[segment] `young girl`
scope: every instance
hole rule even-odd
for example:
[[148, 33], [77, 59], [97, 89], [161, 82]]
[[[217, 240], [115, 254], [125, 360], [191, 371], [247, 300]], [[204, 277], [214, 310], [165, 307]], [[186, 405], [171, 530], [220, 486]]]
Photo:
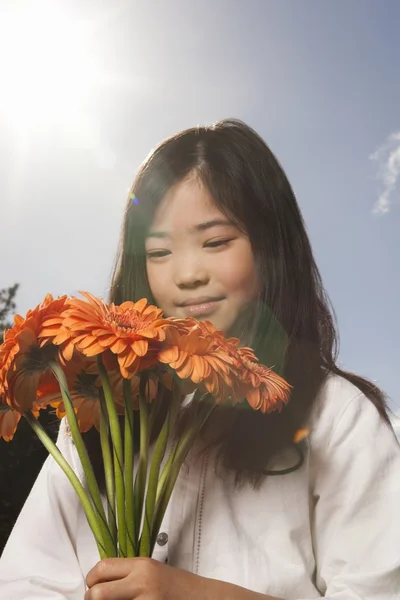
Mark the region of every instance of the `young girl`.
[[[153, 559], [109, 559], [100, 563], [94, 540], [73, 488], [51, 458], [46, 461], [11, 535], [0, 563], [0, 597], [5, 600], [257, 600], [306, 600], [325, 598], [332, 600], [400, 600], [400, 449], [389, 422], [384, 396], [372, 382], [341, 370], [336, 364], [336, 336], [333, 318], [294, 194], [280, 164], [259, 136], [239, 120], [224, 120], [212, 126], [186, 130], [160, 144], [138, 171], [127, 206], [120, 250], [110, 296], [115, 303], [146, 297], [161, 307], [168, 316], [204, 318], [254, 348], [260, 359], [280, 372], [293, 387], [290, 403], [281, 413], [266, 414], [221, 407], [214, 412], [205, 433], [184, 463], [159, 535]], [[57, 442], [66, 457], [81, 475], [76, 453], [63, 421]], [[296, 431], [306, 427], [310, 433], [301, 445], [292, 445]], [[97, 441], [92, 433], [87, 442], [93, 456]]]

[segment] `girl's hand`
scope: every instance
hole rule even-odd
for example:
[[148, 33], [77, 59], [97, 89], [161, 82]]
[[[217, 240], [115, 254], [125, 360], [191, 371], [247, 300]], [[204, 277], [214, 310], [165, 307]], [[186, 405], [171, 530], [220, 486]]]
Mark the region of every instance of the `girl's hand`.
[[101, 560], [88, 574], [86, 580], [89, 589], [86, 593], [84, 600], [189, 600], [203, 600], [209, 597], [204, 594], [204, 584], [211, 581], [182, 570], [174, 568], [149, 558], [114, 558]]
[[262, 595], [231, 584], [199, 576], [164, 564], [149, 558], [114, 558], [100, 561], [88, 574], [86, 580], [88, 589], [83, 600], [245, 600], [275, 600], [268, 596]]

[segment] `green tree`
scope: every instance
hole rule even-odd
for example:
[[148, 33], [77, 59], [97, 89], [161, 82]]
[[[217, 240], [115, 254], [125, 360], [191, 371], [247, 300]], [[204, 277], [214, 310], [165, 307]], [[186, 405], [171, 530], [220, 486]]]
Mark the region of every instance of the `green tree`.
[[15, 298], [19, 287], [19, 283], [15, 283], [14, 285], [8, 288], [0, 289], [0, 335], [3, 335], [4, 330], [12, 326], [11, 318], [16, 308]]

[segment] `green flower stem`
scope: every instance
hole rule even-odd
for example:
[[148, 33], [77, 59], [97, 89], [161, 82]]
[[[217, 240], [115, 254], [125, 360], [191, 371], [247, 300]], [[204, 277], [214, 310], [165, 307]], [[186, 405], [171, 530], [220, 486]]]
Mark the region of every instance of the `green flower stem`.
[[158, 499], [153, 518], [150, 547], [150, 556], [152, 554], [157, 536], [175, 484], [180, 471], [180, 469], [193, 443], [197, 433], [197, 429], [190, 429], [183, 437], [179, 443], [174, 454], [174, 459], [171, 463], [171, 466], [167, 474], [160, 498]]
[[215, 408], [215, 403], [210, 406], [206, 406], [204, 410], [201, 410], [202, 414], [198, 422], [193, 423], [179, 441], [173, 454], [173, 458], [158, 500], [153, 519], [153, 523], [151, 535], [150, 556], [152, 554], [158, 533], [160, 528], [171, 496], [182, 465], [185, 460], [187, 455], [195, 440], [214, 408]]
[[145, 512], [142, 534], [140, 540], [140, 545], [139, 556], [144, 557], [150, 557], [150, 537], [156, 497], [156, 489], [160, 467], [165, 450], [168, 437], [169, 427], [168, 419], [166, 418], [155, 446], [149, 475], [149, 480], [146, 497]]
[[99, 488], [87, 450], [80, 432], [76, 415], [69, 392], [65, 375], [60, 365], [52, 360], [50, 367], [58, 381], [60, 388], [71, 432], [85, 475], [90, 495], [99, 518], [99, 524], [102, 530], [105, 547], [108, 556], [112, 556], [114, 551], [114, 546], [111, 533], [108, 527], [105, 512], [103, 507]]
[[[179, 382], [174, 381], [173, 388], [173, 392], [172, 403], [169, 412], [170, 430], [171, 432], [174, 425], [178, 415], [181, 401], [181, 393], [180, 386]], [[157, 485], [156, 498], [156, 503], [159, 498], [174, 459], [177, 448], [176, 444], [171, 450], [170, 454], [163, 469]]]
[[174, 462], [175, 457], [177, 450], [177, 444], [171, 450], [170, 454], [165, 464], [158, 482], [157, 486], [156, 499], [157, 504], [160, 498], [170, 471]]
[[103, 538], [103, 534], [97, 518], [96, 513], [84, 488], [79, 479], [56, 445], [51, 439], [39, 421], [29, 412], [25, 412], [24, 416], [39, 439], [63, 471], [69, 480], [77, 494], [95, 538], [97, 546], [101, 559], [108, 557]]
[[162, 403], [162, 395], [161, 390], [165, 389], [163, 388], [160, 383], [157, 392], [157, 396], [151, 404], [151, 409], [149, 413], [149, 419], [148, 428], [150, 439], [152, 436], [153, 432]]
[[123, 463], [124, 461], [122, 440], [118, 417], [114, 400], [107, 372], [104, 366], [100, 354], [98, 357], [98, 367], [102, 385], [110, 426], [111, 436], [114, 452], [114, 469], [116, 494], [119, 556], [126, 557], [127, 553], [127, 542], [125, 518], [125, 498], [124, 475], [124, 468]]
[[[177, 445], [175, 445], [171, 451], [167, 461], [164, 467], [158, 482], [156, 500], [157, 503], [160, 497], [169, 473], [174, 462], [177, 450]], [[174, 384], [173, 392], [176, 396], [173, 400], [173, 405], [175, 413], [171, 417], [175, 421], [179, 411], [180, 405], [180, 398], [179, 383]], [[209, 395], [205, 394], [202, 398], [203, 399]]]
[[139, 394], [140, 431], [140, 451], [138, 469], [136, 475], [134, 489], [135, 515], [135, 539], [139, 541], [140, 532], [140, 528], [142, 521], [142, 516], [146, 486], [148, 458], [149, 442], [149, 426], [148, 407], [146, 399], [146, 388], [148, 380], [147, 374], [142, 373], [140, 377]]
[[110, 447], [109, 432], [109, 428], [107, 418], [107, 411], [104, 398], [101, 392], [100, 397], [100, 406], [101, 410], [100, 415], [100, 438], [102, 453], [104, 468], [106, 489], [108, 520], [110, 531], [113, 539], [114, 547], [114, 556], [117, 557], [117, 530], [115, 508], [115, 486], [113, 461]]
[[[168, 439], [169, 432], [172, 430], [179, 407], [180, 394], [174, 393], [172, 403], [169, 410], [166, 415], [161, 431], [157, 439], [154, 450], [150, 469], [148, 485], [146, 498], [145, 515], [140, 543], [140, 547], [139, 556], [146, 557], [150, 557], [151, 534], [156, 500], [157, 486], [161, 464], [164, 457]], [[159, 393], [162, 400], [163, 390], [160, 385], [161, 389]]]
[[134, 430], [133, 428], [134, 416], [131, 380], [123, 379], [123, 389], [125, 408], [124, 452], [125, 460], [124, 466], [125, 476], [125, 514], [127, 537], [127, 557], [132, 557], [136, 556], [136, 547], [137, 543], [135, 539], [134, 508], [133, 483], [134, 459], [134, 449], [133, 440]]

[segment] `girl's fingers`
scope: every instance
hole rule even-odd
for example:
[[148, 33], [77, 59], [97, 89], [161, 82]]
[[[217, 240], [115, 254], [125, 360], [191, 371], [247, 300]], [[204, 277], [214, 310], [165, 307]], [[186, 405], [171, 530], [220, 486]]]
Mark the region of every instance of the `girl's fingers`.
[[122, 579], [132, 572], [135, 559], [127, 558], [108, 558], [98, 562], [89, 572], [86, 578], [87, 586], [90, 588], [99, 583], [108, 582]]
[[132, 595], [132, 590], [129, 590], [124, 584], [124, 580], [120, 580], [114, 581], [96, 584], [85, 593], [84, 600], [133, 600], [137, 597]]

